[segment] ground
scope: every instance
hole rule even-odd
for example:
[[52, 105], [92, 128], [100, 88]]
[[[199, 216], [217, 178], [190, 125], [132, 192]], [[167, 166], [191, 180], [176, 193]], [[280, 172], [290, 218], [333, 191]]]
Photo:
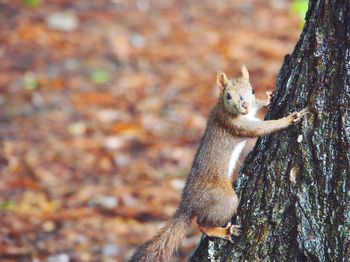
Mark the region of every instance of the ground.
[[[0, 175], [0, 261], [123, 261], [131, 255], [135, 247], [151, 237], [175, 211], [185, 179], [204, 129], [208, 113], [218, 93], [215, 83], [216, 71], [223, 70], [232, 76], [237, 76], [241, 65], [246, 64], [251, 74], [251, 80], [258, 97], [263, 97], [265, 90], [274, 89], [275, 77], [286, 53], [290, 53], [301, 32], [300, 19], [291, 10], [290, 1], [262, 0], [213, 1], [169, 0], [165, 1], [133, 0], [74, 1], [62, 0], [0, 0], [0, 22], [2, 26], [0, 33]], [[176, 261], [184, 260], [199, 241], [200, 235], [194, 224], [179, 251]]]

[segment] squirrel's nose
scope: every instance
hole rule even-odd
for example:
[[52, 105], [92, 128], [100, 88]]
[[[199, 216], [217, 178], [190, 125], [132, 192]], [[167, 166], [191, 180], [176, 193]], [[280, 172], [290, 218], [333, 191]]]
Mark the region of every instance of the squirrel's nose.
[[242, 107], [245, 109], [248, 109], [249, 105], [249, 103], [245, 101], [242, 103]]

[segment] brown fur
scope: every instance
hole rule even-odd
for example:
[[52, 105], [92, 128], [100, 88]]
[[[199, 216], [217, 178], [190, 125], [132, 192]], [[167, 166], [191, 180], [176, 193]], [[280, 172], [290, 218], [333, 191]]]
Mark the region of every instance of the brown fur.
[[133, 262], [160, 262], [167, 261], [171, 256], [174, 251], [184, 237], [187, 230], [191, 222], [191, 221], [187, 216], [175, 215], [173, 219], [164, 226], [153, 239], [141, 245], [132, 257], [130, 261]]
[[138, 248], [131, 261], [158, 262], [163, 262], [167, 261], [184, 236], [187, 228], [192, 219], [196, 218], [201, 230], [208, 235], [231, 240], [230, 235], [234, 228], [219, 228], [229, 222], [232, 217], [236, 212], [239, 202], [236, 194], [232, 186], [232, 180], [228, 174], [228, 167], [230, 162], [232, 150], [241, 142], [250, 137], [256, 137], [268, 134], [286, 127], [297, 122], [306, 114], [305, 110], [277, 120], [262, 121], [248, 115], [249, 111], [269, 103], [256, 100], [249, 82], [249, 75], [246, 69], [242, 67], [242, 77], [233, 81], [229, 81], [224, 73], [218, 73], [217, 82], [221, 90], [221, 94], [208, 119], [207, 126], [189, 173], [180, 204], [173, 218], [155, 237]]

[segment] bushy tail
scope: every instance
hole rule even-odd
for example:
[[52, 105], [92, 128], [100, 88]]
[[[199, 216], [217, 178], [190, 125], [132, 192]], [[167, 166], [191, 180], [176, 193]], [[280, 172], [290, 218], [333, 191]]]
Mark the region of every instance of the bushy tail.
[[171, 256], [182, 240], [185, 236], [187, 229], [191, 222], [191, 218], [187, 216], [183, 215], [175, 215], [173, 218], [167, 225], [162, 228], [154, 238], [140, 246], [136, 251], [130, 260], [130, 262], [164, 262], [168, 261]]

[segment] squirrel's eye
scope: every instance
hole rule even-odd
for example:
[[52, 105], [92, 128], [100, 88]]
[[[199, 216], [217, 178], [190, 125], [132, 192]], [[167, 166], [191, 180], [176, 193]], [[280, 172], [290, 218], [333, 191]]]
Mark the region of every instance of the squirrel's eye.
[[231, 100], [232, 98], [230, 94], [231, 93], [227, 93], [227, 97], [226, 95], [227, 99], [227, 100]]
[[252, 89], [252, 94], [255, 95], [255, 91], [256, 90]]
[[242, 95], [239, 95], [240, 100], [243, 101], [243, 99]]

